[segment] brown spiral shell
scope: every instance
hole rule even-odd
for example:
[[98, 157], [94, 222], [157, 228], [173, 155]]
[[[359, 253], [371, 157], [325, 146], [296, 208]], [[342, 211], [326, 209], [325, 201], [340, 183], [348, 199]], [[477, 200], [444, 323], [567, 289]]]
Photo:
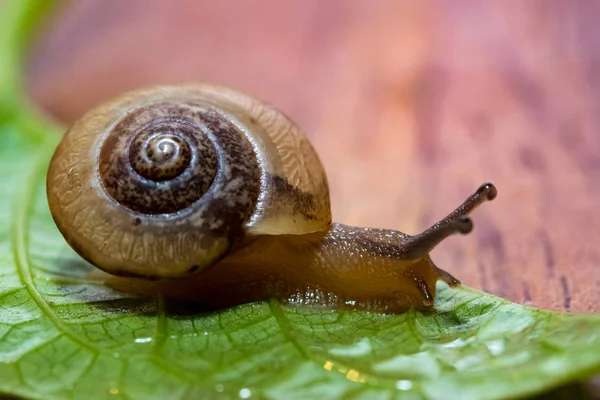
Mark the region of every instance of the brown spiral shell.
[[70, 128], [54, 153], [47, 176], [47, 193], [51, 212], [59, 229], [73, 248], [91, 263], [112, 274], [151, 277], [178, 277], [214, 264], [226, 254], [233, 243], [249, 235], [300, 234], [324, 230], [331, 222], [327, 181], [321, 163], [309, 142], [288, 119], [272, 107], [230, 89], [206, 85], [183, 85], [150, 88], [127, 93], [92, 110]]
[[[105, 139], [99, 153], [99, 175], [105, 189], [115, 201], [135, 212], [146, 214], [170, 214], [185, 210], [203, 196], [202, 219], [204, 224], [211, 223], [207, 215], [217, 215], [228, 223], [222, 225], [223, 230], [239, 229], [252, 212], [259, 192], [259, 168], [251, 145], [235, 126], [211, 109], [201, 109], [192, 105], [160, 103], [137, 109], [115, 125]], [[223, 170], [216, 181], [218, 165], [228, 165], [229, 169]]]

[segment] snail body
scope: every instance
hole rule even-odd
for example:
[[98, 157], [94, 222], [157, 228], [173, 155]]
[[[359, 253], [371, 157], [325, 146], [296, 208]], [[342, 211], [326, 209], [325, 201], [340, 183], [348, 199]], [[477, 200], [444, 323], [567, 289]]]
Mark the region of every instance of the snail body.
[[466, 215], [484, 201], [493, 199], [497, 192], [492, 184], [483, 185], [449, 216], [415, 237], [391, 230], [360, 228], [332, 223], [327, 178], [317, 153], [300, 131], [285, 115], [268, 105], [231, 89], [207, 85], [185, 85], [148, 88], [127, 93], [90, 111], [69, 129], [53, 155], [47, 174], [47, 197], [55, 223], [71, 247], [91, 264], [116, 277], [111, 282], [126, 291], [157, 291], [219, 307], [274, 297], [286, 302], [393, 312], [432, 306], [438, 278], [455, 288], [460, 282], [433, 264], [428, 252], [449, 234], [470, 232], [473, 223]]

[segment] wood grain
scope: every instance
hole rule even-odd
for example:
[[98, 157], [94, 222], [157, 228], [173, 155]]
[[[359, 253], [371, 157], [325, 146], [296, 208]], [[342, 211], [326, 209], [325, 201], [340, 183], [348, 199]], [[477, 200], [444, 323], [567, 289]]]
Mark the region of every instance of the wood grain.
[[271, 0], [252, 2], [178, 0], [174, 2], [138, 0], [81, 0], [60, 12], [41, 40], [30, 64], [30, 90], [40, 105], [64, 121], [71, 122], [96, 103], [125, 90], [147, 84], [193, 81], [210, 81], [229, 85], [276, 104], [302, 126], [321, 156], [329, 176], [335, 220], [349, 224], [393, 228], [415, 234], [448, 212], [482, 182], [492, 180], [499, 188], [498, 199], [474, 213], [475, 229], [471, 236], [451, 238], [432, 253], [435, 261], [468, 285], [518, 302], [548, 309], [587, 312], [600, 312], [600, 47], [600, 1], [479, 2], [475, 0], [432, 2], [423, 1]]

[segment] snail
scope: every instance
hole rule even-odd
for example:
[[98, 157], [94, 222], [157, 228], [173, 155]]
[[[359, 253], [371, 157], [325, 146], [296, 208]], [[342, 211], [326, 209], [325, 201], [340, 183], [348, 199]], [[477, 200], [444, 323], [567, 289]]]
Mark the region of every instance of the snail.
[[47, 198], [54, 221], [69, 245], [86, 261], [111, 275], [116, 286], [134, 291], [162, 291], [168, 296], [190, 299], [214, 308], [273, 298], [287, 303], [397, 313], [413, 308], [426, 309], [432, 306], [438, 279], [455, 289], [461, 282], [434, 264], [428, 253], [450, 234], [471, 232], [473, 222], [467, 215], [483, 202], [496, 198], [497, 190], [492, 184], [484, 184], [453, 212], [420, 234], [409, 235], [393, 230], [354, 227], [332, 222], [327, 178], [317, 153], [304, 135], [285, 115], [269, 105], [229, 88], [197, 84], [143, 88], [122, 95], [88, 112], [68, 130], [54, 152], [47, 172]]

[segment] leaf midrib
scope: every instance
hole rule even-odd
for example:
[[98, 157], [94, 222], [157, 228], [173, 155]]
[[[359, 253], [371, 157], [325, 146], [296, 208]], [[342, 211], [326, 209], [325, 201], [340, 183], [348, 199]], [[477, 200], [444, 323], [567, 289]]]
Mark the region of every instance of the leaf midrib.
[[16, 270], [22, 283], [29, 294], [36, 304], [58, 330], [60, 333], [65, 335], [80, 345], [95, 353], [98, 351], [92, 344], [80, 338], [75, 334], [71, 330], [59, 317], [45, 300], [34, 284], [28, 254], [27, 229], [30, 215], [33, 205], [33, 199], [36, 192], [36, 187], [45, 168], [45, 162], [48, 158], [49, 149], [46, 142], [43, 150], [38, 152], [42, 154], [37, 154], [37, 160], [31, 169], [26, 175], [25, 184], [22, 191], [16, 196], [16, 200], [13, 205], [13, 216], [11, 227], [11, 234], [12, 248], [16, 266]]

